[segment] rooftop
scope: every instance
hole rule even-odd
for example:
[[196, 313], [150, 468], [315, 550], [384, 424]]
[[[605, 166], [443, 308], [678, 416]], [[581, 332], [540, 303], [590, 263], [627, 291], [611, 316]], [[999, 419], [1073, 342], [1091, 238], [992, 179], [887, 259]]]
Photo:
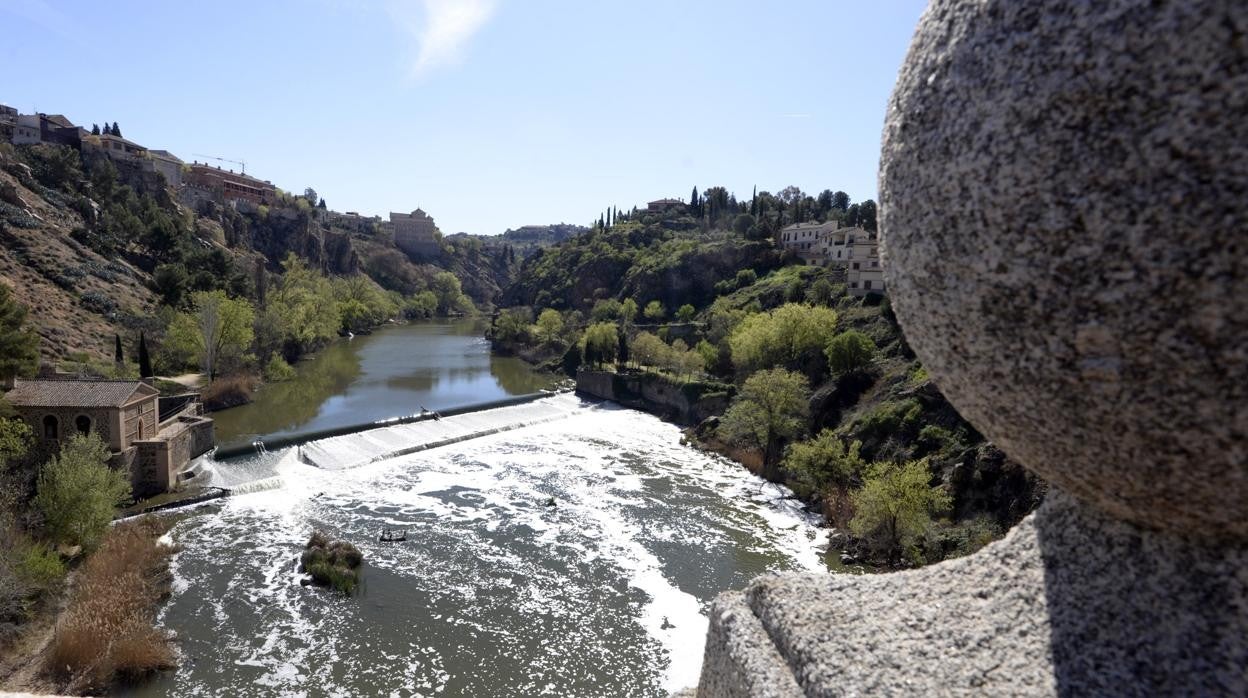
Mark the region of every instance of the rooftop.
[[16, 381], [14, 388], [5, 394], [5, 401], [16, 407], [122, 407], [138, 395], [158, 395], [157, 390], [139, 381], [127, 380], [80, 379], [37, 379]]

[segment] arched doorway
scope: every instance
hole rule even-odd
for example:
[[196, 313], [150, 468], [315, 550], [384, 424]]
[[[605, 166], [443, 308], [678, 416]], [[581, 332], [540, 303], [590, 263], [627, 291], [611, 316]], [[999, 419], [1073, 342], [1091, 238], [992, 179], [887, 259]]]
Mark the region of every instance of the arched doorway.
[[59, 438], [59, 422], [55, 415], [46, 415], [42, 421], [44, 439], [51, 440], [55, 440]]

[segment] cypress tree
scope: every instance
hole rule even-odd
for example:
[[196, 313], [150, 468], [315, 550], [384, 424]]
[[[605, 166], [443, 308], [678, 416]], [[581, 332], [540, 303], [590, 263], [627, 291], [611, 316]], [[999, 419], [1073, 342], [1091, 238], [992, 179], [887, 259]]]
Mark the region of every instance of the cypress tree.
[[124, 366], [124, 356], [122, 342], [119, 335], [115, 333], [115, 352], [114, 359], [115, 363], [119, 368]]
[[91, 134], [97, 136], [102, 134], [98, 125], [93, 123], [92, 129], [91, 130]]
[[119, 137], [123, 136], [120, 131], [119, 126], [115, 120], [112, 125], [112, 135]]
[[141, 378], [149, 378], [154, 376], [152, 369], [149, 355], [145, 340], [145, 335], [141, 331], [138, 353], [139, 369]]

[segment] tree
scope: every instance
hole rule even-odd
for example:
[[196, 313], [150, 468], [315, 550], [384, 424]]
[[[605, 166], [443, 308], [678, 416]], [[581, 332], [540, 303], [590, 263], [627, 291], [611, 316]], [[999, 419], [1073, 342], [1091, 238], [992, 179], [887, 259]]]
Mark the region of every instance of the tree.
[[760, 449], [763, 453], [765, 472], [773, 475], [781, 440], [797, 438], [805, 432], [808, 420], [810, 392], [808, 380], [799, 373], [778, 368], [756, 372], [748, 378], [722, 418], [720, 428], [730, 440]]
[[115, 120], [112, 125], [111, 132], [112, 135], [118, 137], [122, 137], [122, 135], [117, 122]]
[[321, 198], [318, 202], [317, 207], [322, 210], [327, 210], [327, 204], [325, 199]]
[[732, 350], [732, 359], [739, 369], [747, 371], [781, 365], [796, 366], [810, 356], [825, 349], [832, 337], [837, 320], [836, 312], [828, 308], [807, 306], [794, 303], [788, 303], [768, 313], [760, 313], [748, 316], [735, 328], [729, 339]]
[[636, 302], [631, 298], [627, 298], [620, 304], [619, 313], [619, 319], [625, 327], [630, 327], [633, 323], [638, 313], [638, 307]]
[[856, 330], [851, 329], [837, 335], [831, 339], [825, 350], [831, 372], [839, 376], [860, 370], [870, 365], [874, 359], [877, 349], [875, 343], [866, 335]]
[[50, 536], [57, 542], [91, 548], [98, 542], [112, 520], [115, 508], [130, 497], [130, 486], [127, 475], [123, 470], [114, 470], [108, 466], [109, 448], [98, 435], [93, 432], [86, 435], [76, 435], [62, 445], [59, 456], [54, 456], [43, 466], [39, 477], [35, 504], [42, 513]]
[[145, 339], [145, 334], [141, 332], [138, 353], [138, 357], [140, 378], [149, 378], [154, 377], [149, 354]]
[[616, 299], [604, 299], [596, 302], [591, 311], [591, 319], [597, 322], [602, 322], [614, 320], [620, 317], [621, 305]]
[[529, 330], [529, 321], [531, 317], [524, 308], [511, 308], [501, 312], [495, 317], [491, 331], [491, 338], [498, 341], [511, 342], [522, 342], [527, 338]]
[[952, 499], [943, 489], [930, 485], [931, 478], [927, 458], [899, 465], [895, 463], [874, 463], [868, 470], [863, 488], [851, 495], [856, 513], [850, 523], [850, 528], [856, 535], [866, 538], [876, 550], [894, 564], [899, 558], [902, 547], [919, 537], [932, 525], [931, 515], [950, 506]]
[[101, 135], [100, 127], [96, 124], [94, 122], [91, 130], [91, 134], [97, 136]]
[[31, 428], [25, 421], [7, 413], [13, 409], [0, 400], [0, 476], [6, 470], [8, 463], [19, 459], [25, 456], [32, 441], [33, 435]]
[[877, 210], [876, 203], [872, 200], [865, 200], [859, 206], [859, 219], [858, 224], [867, 231], [873, 232], [877, 232]]
[[26, 324], [28, 309], [17, 301], [8, 286], [0, 283], [0, 378], [33, 375], [37, 367], [39, 359], [39, 335]]
[[654, 334], [647, 332], [641, 332], [632, 339], [630, 350], [632, 358], [638, 365], [656, 367], [661, 366], [664, 362], [664, 357], [671, 348]]
[[835, 289], [831, 282], [826, 279], [819, 279], [807, 290], [805, 295], [807, 301], [815, 305], [824, 306], [831, 306], [835, 296]]
[[678, 309], [675, 317], [678, 322], [689, 322], [693, 320], [696, 312], [695, 308], [690, 304], [684, 304]]
[[737, 215], [733, 222], [733, 232], [744, 237], [756, 223], [756, 219], [752, 214], [744, 214]]
[[848, 194], [842, 191], [833, 192], [832, 201], [832, 208], [837, 209], [843, 212], [848, 209], [850, 202]]
[[185, 267], [179, 263], [159, 265], [155, 268], [152, 279], [155, 290], [160, 297], [162, 304], [176, 308], [181, 306], [188, 286], [189, 278]]
[[848, 487], [851, 482], [860, 476], [866, 465], [860, 455], [861, 441], [854, 441], [847, 446], [833, 430], [824, 429], [814, 439], [792, 444], [787, 451], [783, 463], [785, 469], [822, 490], [833, 484]]
[[614, 362], [618, 354], [617, 324], [613, 322], [599, 322], [589, 326], [585, 331], [584, 340], [585, 347], [584, 354], [585, 362], [599, 365]]
[[311, 206], [317, 206], [319, 202], [319, 198], [316, 190], [311, 187], [305, 188], [304, 197]]
[[166, 342], [185, 356], [188, 349], [197, 357], [203, 370], [214, 381], [221, 364], [230, 359], [241, 357], [251, 345], [254, 338], [254, 311], [250, 303], [243, 299], [229, 299], [223, 291], [197, 292], [192, 298], [192, 312], [177, 315], [168, 328]]
[[117, 367], [120, 368], [124, 367], [124, 356], [122, 344], [119, 334], [115, 334], [115, 341], [114, 362]]
[[662, 321], [667, 314], [661, 302], [657, 300], [651, 300], [645, 307], [643, 314], [645, 318], [654, 322]]
[[560, 337], [564, 329], [564, 323], [562, 315], [556, 310], [548, 308], [540, 312], [536, 325], [536, 333], [538, 337], [543, 343], [550, 344], [556, 342]]

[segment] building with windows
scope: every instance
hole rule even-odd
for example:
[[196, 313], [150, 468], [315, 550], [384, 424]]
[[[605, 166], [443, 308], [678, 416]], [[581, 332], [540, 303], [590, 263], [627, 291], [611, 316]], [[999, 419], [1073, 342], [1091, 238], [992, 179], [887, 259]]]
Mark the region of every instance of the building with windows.
[[846, 285], [850, 295], [861, 296], [872, 294], [885, 295], [885, 284], [879, 254], [878, 238], [873, 235], [859, 235], [851, 242], [844, 245], [846, 256]]
[[141, 381], [46, 377], [34, 380], [10, 380], [5, 399], [31, 428], [36, 438], [36, 453], [44, 458], [59, 451], [60, 445], [74, 435], [94, 433], [100, 436], [112, 454], [110, 466], [128, 469], [135, 493], [144, 496], [175, 489], [178, 484], [178, 475], [192, 459], [214, 447], [213, 421], [203, 415], [197, 395], [192, 394], [171, 398], [161, 398], [155, 388]]
[[224, 201], [246, 201], [259, 205], [270, 205], [276, 201], [276, 189], [271, 182], [260, 180], [245, 174], [193, 162], [183, 179], [188, 186], [210, 192]]
[[792, 224], [782, 229], [779, 238], [780, 244], [783, 249], [795, 252], [805, 263], [813, 265], [822, 265], [826, 260], [825, 254], [826, 242], [832, 234], [839, 229], [839, 221], [834, 220], [824, 223], [813, 222]]
[[76, 126], [62, 115], [49, 115], [41, 113], [30, 115], [18, 115], [13, 125], [12, 142], [17, 145], [46, 143], [81, 148], [82, 138], [86, 131]]
[[655, 212], [660, 212], [675, 207], [684, 205], [684, 201], [677, 199], [666, 198], [648, 202], [647, 207], [648, 211]]
[[165, 150], [150, 150], [149, 153], [153, 169], [163, 175], [168, 186], [175, 187], [180, 187], [182, 183], [183, 171], [186, 165], [180, 158]]
[[409, 214], [390, 212], [390, 221], [393, 227], [395, 244], [410, 257], [417, 259], [427, 259], [441, 254], [441, 242], [434, 219], [419, 208]]
[[134, 142], [122, 137], [109, 134], [87, 134], [82, 140], [84, 150], [103, 153], [113, 160], [136, 161], [145, 159], [148, 152], [146, 148]]

